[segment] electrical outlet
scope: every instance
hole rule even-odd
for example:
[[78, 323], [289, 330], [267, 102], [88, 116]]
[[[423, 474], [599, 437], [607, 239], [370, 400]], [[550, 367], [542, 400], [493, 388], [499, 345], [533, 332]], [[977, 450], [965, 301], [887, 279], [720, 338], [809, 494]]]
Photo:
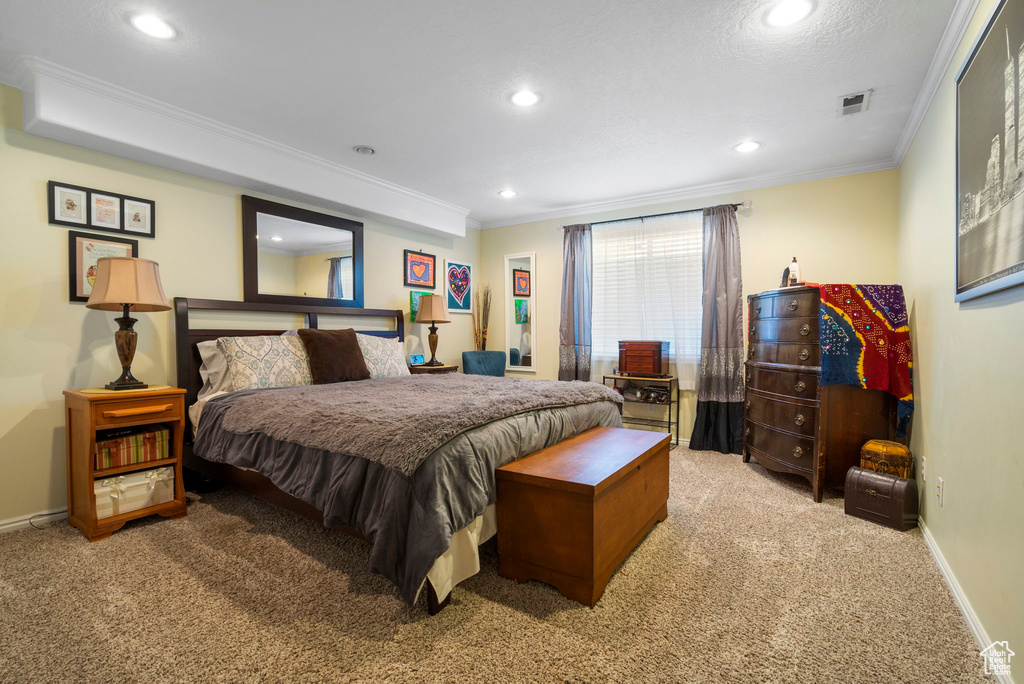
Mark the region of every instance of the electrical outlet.
[[938, 503], [941, 508], [943, 506], [944, 494], [944, 483], [941, 477], [937, 479], [937, 490], [936, 495], [938, 499]]

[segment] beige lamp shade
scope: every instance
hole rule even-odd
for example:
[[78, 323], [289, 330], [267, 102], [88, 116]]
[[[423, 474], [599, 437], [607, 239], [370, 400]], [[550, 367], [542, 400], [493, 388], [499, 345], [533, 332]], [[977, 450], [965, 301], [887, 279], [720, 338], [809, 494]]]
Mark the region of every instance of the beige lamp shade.
[[449, 312], [443, 295], [423, 295], [419, 301], [419, 307], [416, 316], [416, 322], [438, 324], [451, 322]]
[[104, 257], [97, 260], [97, 272], [93, 288], [87, 303], [87, 308], [120, 312], [127, 303], [133, 312], [146, 312], [163, 311], [172, 309], [163, 292], [160, 280], [158, 263], [150, 260], [130, 257]]

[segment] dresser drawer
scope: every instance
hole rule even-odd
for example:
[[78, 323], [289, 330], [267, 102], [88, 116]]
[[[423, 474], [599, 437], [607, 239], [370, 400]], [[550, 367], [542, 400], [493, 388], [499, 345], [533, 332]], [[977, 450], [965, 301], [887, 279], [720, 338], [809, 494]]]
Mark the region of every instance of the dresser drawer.
[[759, 363], [774, 363], [812, 368], [820, 368], [820, 345], [811, 343], [799, 344], [793, 343], [755, 342], [749, 345], [747, 352], [747, 361]]
[[133, 400], [127, 399], [105, 402], [95, 402], [92, 407], [94, 423], [96, 427], [109, 427], [127, 425], [134, 425], [167, 421], [176, 421], [181, 418], [183, 411], [183, 402], [180, 396], [162, 398], [142, 398]]
[[819, 311], [820, 295], [815, 292], [804, 292], [796, 294], [788, 295], [779, 295], [773, 298], [773, 317], [806, 317], [811, 316], [818, 317]]
[[769, 318], [773, 317], [773, 299], [770, 297], [758, 297], [750, 300], [749, 307], [749, 315], [751, 320], [762, 318]]
[[800, 342], [817, 343], [819, 339], [818, 317], [777, 318], [751, 321], [749, 329], [751, 343], [756, 342]]
[[814, 440], [777, 431], [747, 420], [745, 427], [745, 443], [748, 450], [752, 452], [755, 458], [761, 455], [788, 466], [793, 469], [810, 472], [813, 465], [813, 458]]
[[810, 372], [805, 373], [789, 371], [773, 370], [759, 367], [748, 363], [746, 375], [747, 387], [769, 393], [813, 400], [817, 399], [820, 376], [816, 373]]
[[753, 394], [748, 392], [745, 404], [746, 417], [748, 421], [780, 430], [810, 437], [814, 437], [817, 421], [817, 411], [815, 407], [793, 403], [788, 401], [771, 399]]

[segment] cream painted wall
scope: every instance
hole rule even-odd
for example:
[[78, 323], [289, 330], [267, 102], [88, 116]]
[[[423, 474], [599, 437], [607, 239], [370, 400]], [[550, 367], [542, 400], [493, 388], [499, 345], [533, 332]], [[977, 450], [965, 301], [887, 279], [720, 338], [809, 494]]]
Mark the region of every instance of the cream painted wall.
[[[1024, 336], [1024, 286], [958, 305], [954, 303], [955, 195], [955, 76], [996, 1], [982, 0], [900, 170], [899, 279], [905, 288], [911, 312], [916, 412], [911, 446], [917, 458], [925, 522], [991, 640], [1007, 640], [1018, 654], [1024, 646], [1024, 587], [1020, 580], [1024, 559], [1024, 450], [1015, 428], [1024, 416], [1020, 396], [1024, 381], [1021, 359]], [[938, 477], [944, 480], [944, 504], [940, 507], [934, 492]]]
[[[327, 262], [328, 258], [351, 256], [353, 251], [349, 248], [348, 250], [302, 256], [295, 258], [297, 265], [297, 275], [298, 291], [314, 296], [325, 296], [328, 290], [330, 266]], [[349, 296], [350, 284], [343, 283], [344, 293]]]
[[[67, 269], [68, 229], [47, 223], [46, 182], [57, 180], [156, 200], [158, 208], [157, 238], [139, 240], [139, 256], [159, 261], [166, 295], [236, 300], [242, 299], [240, 188], [218, 183], [28, 135], [22, 132], [20, 91], [0, 85], [0, 227], [4, 243], [5, 263], [0, 276], [3, 334], [0, 338], [0, 402], [0, 521], [65, 507], [63, 389], [100, 386], [120, 373], [113, 345], [114, 315], [68, 302]], [[468, 230], [466, 238], [452, 239], [430, 236], [366, 220], [364, 226], [365, 307], [408, 310], [408, 291], [402, 284], [402, 250], [413, 249], [467, 262], [478, 263], [478, 231]], [[152, 384], [174, 384], [174, 332], [171, 312], [138, 315], [139, 346], [133, 366], [136, 376]], [[470, 316], [454, 316], [453, 323], [440, 327], [439, 359], [460, 363], [461, 351], [474, 348]], [[426, 326], [407, 324], [407, 353], [421, 353], [426, 346]]]
[[[503, 258], [504, 254], [536, 250], [537, 264], [534, 278], [536, 335], [534, 343], [539, 378], [556, 378], [558, 366], [558, 328], [562, 267], [562, 234], [560, 226], [697, 208], [752, 199], [753, 209], [739, 211], [744, 292], [748, 294], [778, 287], [781, 274], [793, 256], [797, 256], [804, 279], [815, 282], [856, 282], [891, 283], [897, 280], [898, 171], [888, 170], [611, 212], [504, 227], [481, 232], [481, 274], [489, 279], [499, 305], [492, 308], [488, 348], [503, 349], [506, 317], [501, 305]], [[680, 420], [683, 440], [688, 438], [695, 417], [696, 393], [683, 391]], [[643, 412], [645, 417], [658, 417], [659, 407], [632, 406], [630, 410]]]
[[299, 270], [296, 257], [288, 254], [282, 254], [258, 251], [258, 267], [260, 275], [260, 291], [269, 294], [276, 294], [289, 295], [297, 292], [298, 274]]

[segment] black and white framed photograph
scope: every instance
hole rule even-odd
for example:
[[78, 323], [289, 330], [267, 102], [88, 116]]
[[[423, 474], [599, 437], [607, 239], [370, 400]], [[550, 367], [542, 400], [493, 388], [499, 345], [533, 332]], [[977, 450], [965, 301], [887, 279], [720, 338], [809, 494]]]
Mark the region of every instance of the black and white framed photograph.
[[84, 227], [89, 225], [89, 207], [88, 188], [53, 181], [49, 181], [47, 185], [48, 197], [48, 223], [76, 227]]
[[145, 237], [155, 237], [155, 202], [143, 199], [131, 197], [123, 197], [123, 225], [125, 232], [139, 235]]
[[1024, 283], [1024, 117], [1024, 0], [1003, 0], [996, 7], [956, 79], [957, 220], [955, 301], [960, 302]]

